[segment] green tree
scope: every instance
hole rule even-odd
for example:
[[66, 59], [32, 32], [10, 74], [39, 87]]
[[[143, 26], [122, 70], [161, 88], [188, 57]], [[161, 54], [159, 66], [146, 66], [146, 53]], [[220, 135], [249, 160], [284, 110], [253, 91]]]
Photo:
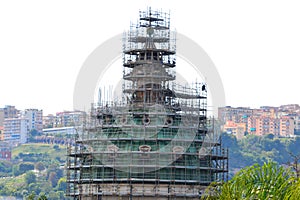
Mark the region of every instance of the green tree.
[[40, 193], [40, 194], [37, 200], [48, 200], [47, 195], [46, 197], [45, 193]]
[[63, 177], [63, 170], [58, 167], [60, 167], [59, 164], [55, 163], [57, 164], [51, 163], [53, 164], [49, 165], [47, 172], [47, 178], [50, 183], [52, 183], [52, 186], [55, 187], [56, 187], [58, 180]]
[[288, 151], [294, 154], [298, 154], [299, 152], [300, 141], [300, 137], [296, 137], [295, 139], [290, 142], [287, 148], [288, 148]]
[[228, 133], [223, 133], [221, 136], [223, 145], [224, 147], [225, 148], [238, 149], [238, 142], [236, 136], [227, 134]]
[[286, 194], [290, 191], [291, 186], [290, 181], [293, 176], [292, 172], [283, 168], [272, 162], [268, 162], [270, 163], [265, 163], [261, 166], [257, 164], [243, 169], [234, 176], [232, 180], [222, 184], [217, 184], [215, 183], [210, 186], [202, 199], [218, 199], [222, 200], [233, 199], [239, 200], [246, 199], [276, 199], [280, 200], [284, 199]]
[[52, 147], [56, 150], [59, 150], [60, 149], [59, 145], [55, 145]]
[[29, 184], [28, 187], [28, 191], [33, 191], [37, 194], [39, 194], [41, 191], [41, 185], [37, 183], [34, 182], [34, 183]]
[[17, 165], [13, 165], [12, 170], [13, 175], [16, 176], [20, 175], [19, 166]]
[[27, 184], [28, 185], [32, 183], [35, 183], [36, 181], [36, 174], [35, 176], [34, 172], [30, 171], [26, 173], [25, 176], [25, 181]]
[[25, 197], [28, 195], [28, 190], [26, 190], [24, 189], [21, 193], [22, 196]]
[[65, 191], [67, 187], [66, 178], [67, 177], [62, 177], [64, 178], [60, 178], [57, 185], [57, 189], [61, 191]]
[[34, 170], [34, 164], [30, 162], [22, 162], [24, 163], [20, 163], [18, 166], [19, 173], [22, 174], [30, 170]]
[[35, 129], [32, 129], [29, 133], [29, 137], [28, 141], [30, 142], [34, 142], [35, 140], [36, 136], [40, 136], [42, 134]]
[[60, 196], [59, 193], [57, 193], [53, 191], [52, 190], [49, 194], [49, 200], [60, 200]]
[[26, 200], [35, 200], [36, 195], [34, 191], [32, 191], [26, 198]]
[[41, 171], [45, 169], [45, 167], [43, 163], [41, 162], [37, 162], [35, 165], [35, 169], [39, 171]]
[[293, 183], [290, 188], [288, 192], [286, 194], [284, 200], [299, 200], [300, 198], [300, 179], [298, 179], [292, 182]]
[[56, 192], [59, 197], [60, 200], [67, 199], [69, 199], [65, 197], [65, 191], [58, 191]]
[[12, 166], [13, 166], [11, 162], [4, 160], [0, 160], [0, 175], [8, 173], [11, 173], [12, 171]]
[[50, 172], [49, 177], [48, 179], [52, 186], [52, 187], [56, 187], [58, 180], [58, 178], [56, 172]]

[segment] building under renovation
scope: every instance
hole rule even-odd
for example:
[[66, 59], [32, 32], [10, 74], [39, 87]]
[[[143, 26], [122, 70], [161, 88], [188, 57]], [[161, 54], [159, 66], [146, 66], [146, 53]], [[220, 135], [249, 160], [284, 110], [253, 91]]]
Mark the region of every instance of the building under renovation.
[[124, 35], [123, 48], [123, 76], [122, 101], [107, 101], [103, 100], [92, 106], [91, 111], [81, 129], [79, 129], [73, 144], [69, 146], [67, 154], [67, 195], [79, 199], [95, 200], [102, 199], [198, 199], [207, 185], [214, 181], [220, 181], [226, 179], [228, 168], [227, 150], [222, 149], [214, 120], [207, 118], [207, 85], [203, 83], [187, 84], [183, 86], [176, 83], [175, 69], [176, 65], [176, 42], [174, 32], [170, 31], [170, 14], [150, 9], [144, 12], [140, 12], [139, 21]]

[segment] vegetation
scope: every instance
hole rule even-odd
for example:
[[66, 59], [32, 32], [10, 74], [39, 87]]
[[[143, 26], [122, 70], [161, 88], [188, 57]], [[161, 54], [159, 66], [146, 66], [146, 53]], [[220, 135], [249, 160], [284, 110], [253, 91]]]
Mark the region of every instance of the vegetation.
[[0, 163], [0, 177], [9, 176], [11, 176], [12, 172], [12, 168], [13, 166], [12, 162], [4, 160], [1, 160]]
[[22, 197], [23, 199], [42, 200], [53, 200], [68, 199], [64, 196], [66, 188], [66, 179], [64, 176], [64, 170], [66, 147], [57, 145], [47, 144], [25, 144], [14, 148], [12, 154], [12, 161], [0, 161], [1, 176], [0, 183], [0, 196], [11, 196]]
[[249, 199], [258, 199], [293, 200], [300, 199], [300, 181], [299, 177], [300, 165], [300, 153], [299, 149], [300, 143], [300, 138], [277, 138], [272, 135], [261, 136], [249, 135], [238, 141], [234, 135], [223, 134], [222, 139], [224, 146], [229, 148], [230, 156], [230, 180], [223, 183], [211, 183], [202, 199], [212, 200], [217, 199], [225, 200], [230, 199], [240, 200]]
[[[300, 153], [299, 149], [300, 143], [300, 138], [277, 138], [272, 135], [260, 136], [249, 135], [238, 141], [234, 135], [223, 134], [222, 139], [224, 146], [229, 148], [230, 156], [229, 161], [230, 181], [220, 184], [215, 183], [210, 186], [206, 198], [209, 199], [291, 199], [297, 199], [300, 194], [299, 168]], [[48, 144], [25, 144], [14, 148], [12, 154], [12, 161], [0, 160], [0, 196], [16, 196], [34, 200], [43, 199], [53, 200], [60, 199], [68, 199], [64, 196], [67, 185], [64, 171], [66, 148], [65, 146]]]
[[300, 143], [300, 138], [277, 138], [273, 135], [259, 136], [252, 135], [248, 135], [244, 138], [238, 141], [235, 136], [226, 134], [222, 134], [222, 140], [224, 147], [229, 148], [229, 163], [230, 161], [229, 170], [230, 172], [229, 177], [232, 178], [236, 172], [245, 167], [250, 166], [256, 163], [261, 165], [268, 161], [272, 161], [277, 163], [280, 165], [289, 165], [291, 166], [295, 164], [295, 161], [300, 160], [300, 153], [299, 149]]
[[27, 143], [29, 144], [24, 144], [17, 147], [13, 149], [12, 156], [13, 160], [21, 160], [25, 162], [48, 162], [57, 160], [58, 162], [63, 163], [64, 163], [65, 159], [66, 147], [57, 145], [47, 144], [31, 143]]
[[295, 173], [291, 172], [289, 168], [284, 168], [273, 162], [269, 162], [262, 165], [255, 164], [249, 167], [244, 168], [239, 172], [229, 181], [221, 184], [215, 183], [211, 184], [206, 191], [206, 193], [201, 199], [213, 200], [217, 199], [224, 200], [232, 199], [239, 200], [261, 199], [288, 200], [296, 200], [300, 199], [300, 179], [296, 178]]

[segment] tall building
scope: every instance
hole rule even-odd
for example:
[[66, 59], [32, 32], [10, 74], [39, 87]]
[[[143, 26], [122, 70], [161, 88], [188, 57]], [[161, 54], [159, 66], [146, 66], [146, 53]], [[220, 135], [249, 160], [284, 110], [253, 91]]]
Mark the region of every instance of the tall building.
[[42, 133], [43, 129], [43, 112], [42, 110], [34, 109], [26, 109], [24, 113], [24, 117], [28, 119], [28, 121], [29, 131], [34, 130], [38, 131], [36, 132]]
[[9, 142], [22, 143], [26, 143], [28, 138], [29, 128], [29, 120], [26, 118], [8, 118], [4, 120], [4, 141]]
[[0, 108], [0, 126], [3, 126], [4, 124], [4, 120], [8, 118], [17, 118], [19, 116], [20, 112], [20, 111], [15, 108], [15, 106], [7, 105], [3, 108]]
[[124, 36], [123, 53], [123, 97], [121, 102], [103, 101], [92, 107], [90, 116], [85, 122], [83, 129], [75, 136], [75, 144], [68, 147], [67, 172], [67, 195], [77, 199], [149, 199], [199, 199], [205, 187], [214, 181], [220, 181], [226, 179], [227, 167], [227, 151], [221, 147], [221, 142], [216, 132], [215, 120], [207, 118], [207, 86], [204, 82], [189, 86], [181, 86], [176, 83], [175, 70], [176, 62], [175, 35], [170, 30], [170, 22], [169, 13], [149, 10], [140, 13], [139, 23], [131, 27], [130, 31]]
[[5, 106], [4, 108], [0, 109], [0, 120], [3, 125], [3, 132], [2, 137], [0, 137], [2, 139], [7, 142], [20, 143], [26, 143], [28, 139], [28, 135], [30, 131], [34, 129], [41, 133], [42, 133], [43, 126], [42, 115], [42, 110], [34, 109], [27, 109], [24, 111], [20, 111], [15, 108], [15, 106]]

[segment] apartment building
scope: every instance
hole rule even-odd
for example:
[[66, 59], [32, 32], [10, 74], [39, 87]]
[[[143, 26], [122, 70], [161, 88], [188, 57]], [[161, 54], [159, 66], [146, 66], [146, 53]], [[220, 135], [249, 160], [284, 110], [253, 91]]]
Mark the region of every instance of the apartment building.
[[63, 111], [65, 112], [60, 112], [56, 113], [55, 122], [54, 126], [52, 127], [62, 127], [77, 126], [81, 124], [82, 124], [85, 114], [85, 112], [81, 111]]
[[248, 107], [239, 107], [235, 108], [230, 106], [225, 106], [227, 107], [220, 107], [218, 110], [218, 118], [222, 124], [225, 124], [227, 120], [228, 121], [232, 121], [235, 123], [245, 123], [248, 116], [254, 115], [253, 114], [253, 109], [251, 109]]
[[227, 133], [235, 135], [237, 138], [238, 139], [239, 139], [243, 138], [245, 133], [247, 129], [246, 128], [246, 123], [236, 123], [232, 121], [227, 121], [225, 125], [223, 127], [224, 132], [228, 132]]
[[[273, 134], [280, 137], [293, 137], [298, 131], [300, 134], [300, 110], [298, 104], [291, 104], [289, 105], [284, 105], [279, 107], [263, 106], [258, 109], [251, 109], [248, 107], [242, 107], [234, 108], [229, 106], [225, 107], [219, 108], [219, 121], [223, 127], [223, 131], [228, 132], [232, 132], [233, 134], [237, 134], [237, 126], [241, 127], [244, 126], [245, 128], [244, 134], [246, 133], [251, 134], [262, 136], [262, 135]], [[240, 131], [244, 130], [244, 129], [240, 128]]]
[[42, 133], [43, 131], [43, 110], [33, 109], [25, 109], [23, 117], [28, 119], [28, 123], [29, 131], [34, 130], [39, 131], [37, 132]]
[[4, 126], [4, 120], [8, 118], [17, 118], [19, 116], [20, 112], [20, 111], [15, 108], [15, 106], [7, 105], [3, 108], [0, 108], [0, 126]]
[[29, 130], [29, 120], [26, 118], [8, 118], [4, 120], [4, 141], [11, 142], [22, 143], [26, 143], [28, 138]]

